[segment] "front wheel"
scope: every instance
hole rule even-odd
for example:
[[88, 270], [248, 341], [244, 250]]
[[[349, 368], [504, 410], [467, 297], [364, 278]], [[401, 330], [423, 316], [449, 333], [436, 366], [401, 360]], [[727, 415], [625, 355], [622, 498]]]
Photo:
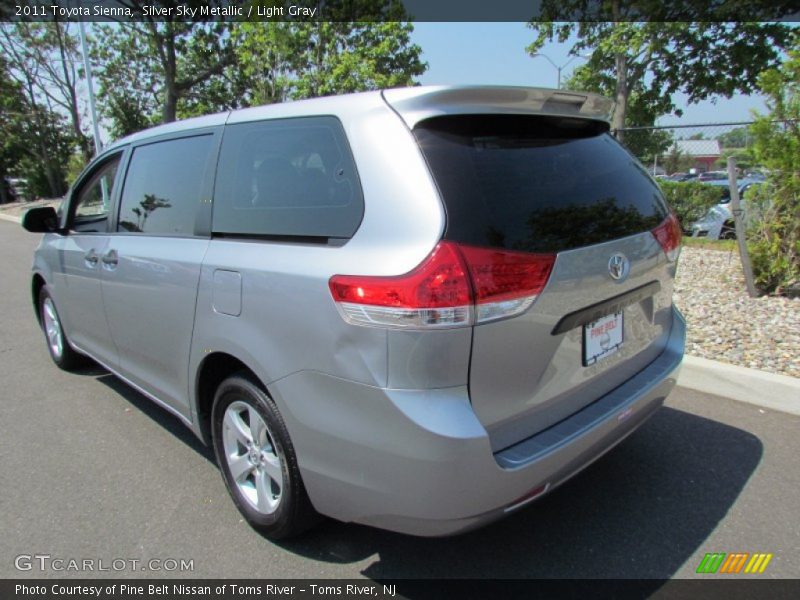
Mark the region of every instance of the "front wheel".
[[284, 422], [273, 400], [247, 375], [237, 374], [223, 381], [216, 392], [212, 414], [212, 431], [215, 454], [227, 488], [238, 509], [252, 527], [272, 539], [287, 538], [302, 532], [316, 522], [317, 516], [310, 503], [301, 478], [294, 449]]
[[85, 357], [73, 350], [68, 341], [59, 315], [47, 285], [44, 285], [39, 294], [39, 306], [40, 322], [46, 338], [49, 353], [53, 361], [59, 368], [69, 371], [82, 366], [86, 361]]

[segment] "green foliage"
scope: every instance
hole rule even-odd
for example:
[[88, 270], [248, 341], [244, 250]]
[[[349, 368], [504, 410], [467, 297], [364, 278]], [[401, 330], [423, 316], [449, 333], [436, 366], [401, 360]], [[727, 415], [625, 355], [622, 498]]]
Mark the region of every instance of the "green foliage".
[[[232, 36], [235, 42], [235, 54], [242, 73], [247, 78], [248, 102], [252, 104], [267, 104], [292, 99], [299, 99], [377, 89], [414, 85], [414, 78], [423, 73], [428, 66], [421, 61], [421, 48], [411, 43], [410, 38], [413, 27], [410, 23], [397, 21], [377, 22], [260, 22], [242, 23], [234, 26]], [[335, 8], [327, 7], [329, 13]]]
[[691, 247], [719, 251], [732, 252], [737, 250], [737, 241], [732, 239], [715, 240], [704, 237], [683, 236], [682, 241], [682, 245], [685, 247]]
[[21, 124], [23, 138], [31, 145], [16, 166], [17, 175], [27, 180], [27, 191], [31, 196], [42, 197], [60, 197], [67, 191], [66, 166], [76, 146], [70, 127], [66, 119], [57, 113], [39, 111]]
[[[626, 127], [651, 127], [661, 115], [671, 112], [679, 113], [669, 98], [644, 87], [642, 80], [632, 88], [628, 102]], [[626, 132], [625, 144], [634, 155], [648, 163], [668, 150], [672, 142], [672, 137], [668, 131], [653, 129], [641, 129]], [[592, 92], [608, 97], [614, 97], [616, 81], [609, 71], [612, 65], [603, 70], [587, 65], [582, 65], [575, 69], [563, 86], [567, 89]]]
[[65, 173], [65, 179], [68, 186], [71, 186], [76, 180], [87, 164], [83, 157], [82, 153], [76, 151], [71, 154], [67, 162]]
[[6, 70], [5, 62], [0, 55], [0, 204], [12, 200], [6, 179], [24, 154], [24, 142], [20, 125], [22, 113], [24, 109], [24, 101], [18, 84], [10, 78]]
[[3, 108], [0, 125], [4, 139], [0, 157], [0, 176], [5, 193], [5, 178], [12, 174], [27, 180], [26, 190], [30, 196], [58, 197], [66, 191], [64, 166], [76, 146], [75, 123], [53, 108], [67, 108], [56, 101], [55, 92], [48, 89], [49, 74], [42, 64], [51, 55], [38, 45], [45, 43], [40, 36], [48, 36], [48, 28], [43, 24], [0, 24], [0, 48], [2, 52], [0, 63], [0, 102]]
[[[102, 112], [112, 123], [112, 133], [117, 136], [129, 134], [157, 123], [240, 107], [242, 94], [241, 80], [235, 67], [230, 24], [223, 22], [195, 23], [175, 21], [146, 21], [142, 23], [120, 23], [97, 27], [92, 39], [92, 56], [97, 65], [95, 73], [99, 83], [98, 95]], [[129, 0], [134, 7], [146, 4], [136, 0]]]
[[157, 60], [147, 44], [143, 35], [122, 25], [94, 26], [90, 42], [92, 60], [97, 66], [92, 71], [98, 85], [97, 90], [98, 108], [110, 124], [109, 130], [113, 138], [123, 137], [160, 122], [161, 116], [159, 72]]
[[713, 186], [695, 182], [675, 182], [660, 180], [658, 182], [666, 198], [669, 205], [675, 213], [684, 229], [705, 215], [712, 206], [719, 203], [723, 192], [721, 186]]
[[720, 135], [715, 138], [719, 141], [722, 148], [746, 148], [751, 140], [751, 136], [747, 127], [738, 127]]
[[[92, 42], [101, 108], [115, 136], [123, 136], [161, 122], [246, 106], [373, 89], [410, 85], [427, 67], [420, 59], [421, 49], [409, 40], [413, 29], [401, 4], [388, 1], [375, 3], [362, 0], [334, 0], [325, 4], [329, 22], [273, 21], [203, 23], [162, 22], [124, 23], [96, 27]], [[349, 21], [355, 10], [365, 22]], [[128, 0], [136, 6], [140, 0]]]
[[547, 21], [531, 22], [530, 26], [536, 33], [536, 38], [527, 49], [530, 54], [538, 52], [545, 43], [555, 39], [562, 43], [575, 34], [578, 39], [570, 51], [574, 54], [591, 53], [591, 58], [585, 67], [609, 76], [613, 82], [613, 96], [617, 103], [613, 124], [613, 129], [620, 129], [629, 123], [627, 112], [630, 97], [635, 93], [645, 93], [650, 102], [673, 107], [672, 98], [676, 92], [684, 92], [691, 104], [712, 96], [730, 97], [735, 93], [749, 93], [755, 90], [757, 75], [766, 68], [779, 64], [780, 52], [791, 38], [793, 28], [781, 23], [718, 22], [700, 19], [692, 22], [624, 20], [625, 16], [650, 14], [656, 6], [648, 0], [602, 0], [593, 8], [611, 17], [603, 20], [577, 22], [569, 16], [586, 9], [585, 0], [542, 0], [542, 15]]
[[296, 42], [298, 49], [296, 65], [297, 69], [293, 97], [306, 98], [377, 89], [412, 85], [415, 77], [421, 75], [428, 66], [420, 60], [421, 48], [410, 43], [411, 24], [398, 22], [360, 23], [318, 23], [297, 24]]
[[782, 67], [765, 71], [759, 79], [760, 90], [768, 97], [767, 103], [770, 113], [757, 119], [751, 129], [754, 140], [754, 152], [759, 162], [769, 169], [767, 184], [758, 187], [751, 201], [761, 218], [752, 220], [748, 233], [748, 242], [757, 286], [768, 293], [780, 293], [786, 288], [800, 284], [800, 43], [796, 43]]
[[727, 168], [727, 157], [735, 157], [737, 167], [742, 170], [746, 170], [750, 168], [755, 164], [753, 155], [751, 150], [746, 148], [736, 148], [730, 147], [722, 150], [720, 158], [715, 162], [715, 166], [719, 169], [724, 170]]
[[694, 158], [680, 151], [677, 145], [672, 145], [663, 159], [663, 168], [667, 174], [682, 173], [686, 172], [694, 166]]
[[22, 85], [29, 100], [44, 110], [60, 112], [66, 116], [71, 129], [71, 135], [87, 161], [93, 155], [92, 141], [83, 131], [83, 113], [79, 103], [78, 83], [80, 78], [78, 69], [79, 55], [74, 23], [62, 22], [36, 23], [19, 22], [0, 26], [0, 49], [7, 58], [13, 78]]

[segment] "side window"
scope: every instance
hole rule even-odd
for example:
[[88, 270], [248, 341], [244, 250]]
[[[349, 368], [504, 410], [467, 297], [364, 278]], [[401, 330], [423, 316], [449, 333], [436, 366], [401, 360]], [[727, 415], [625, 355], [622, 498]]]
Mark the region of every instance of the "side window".
[[197, 210], [200, 204], [204, 175], [213, 146], [213, 136], [209, 134], [163, 141], [137, 147], [133, 151], [125, 179], [120, 205], [118, 231], [167, 235], [193, 235]]
[[345, 238], [351, 237], [360, 224], [364, 209], [360, 183], [344, 131], [338, 119], [326, 116], [294, 118], [229, 125], [225, 128], [215, 191], [212, 232], [225, 234], [266, 235]]
[[79, 232], [107, 232], [107, 219], [110, 207], [112, 189], [121, 157], [117, 156], [104, 163], [76, 193], [73, 203], [72, 222], [70, 228]]

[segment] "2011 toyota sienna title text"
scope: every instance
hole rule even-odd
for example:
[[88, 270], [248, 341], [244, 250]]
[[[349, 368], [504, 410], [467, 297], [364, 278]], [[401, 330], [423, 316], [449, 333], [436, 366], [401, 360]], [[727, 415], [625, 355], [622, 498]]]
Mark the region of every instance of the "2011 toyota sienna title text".
[[658, 187], [636, 160], [609, 133], [610, 101], [593, 95], [529, 88], [493, 87], [415, 87], [257, 107], [154, 127], [111, 144], [80, 175], [60, 212], [35, 208], [23, 220], [27, 230], [46, 233], [34, 257], [31, 292], [53, 361], [65, 370], [88, 356], [181, 419], [214, 450], [231, 497], [250, 524], [275, 539], [300, 532], [322, 515], [418, 535], [444, 535], [473, 528], [512, 512], [559, 485], [614, 446], [656, 411], [672, 388], [683, 353], [685, 326], [671, 299], [681, 232]]

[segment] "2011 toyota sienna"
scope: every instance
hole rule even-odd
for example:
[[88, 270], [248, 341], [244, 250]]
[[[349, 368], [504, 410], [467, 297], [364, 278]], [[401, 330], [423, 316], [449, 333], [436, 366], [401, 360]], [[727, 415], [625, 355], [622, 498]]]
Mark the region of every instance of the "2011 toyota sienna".
[[163, 125], [117, 141], [101, 153], [76, 181], [59, 216], [51, 209], [30, 210], [23, 222], [27, 230], [46, 233], [34, 257], [31, 292], [52, 359], [63, 369], [73, 368], [87, 355], [176, 416], [213, 447], [226, 485], [238, 509], [253, 527], [276, 539], [298, 533], [322, 516], [430, 537], [468, 530], [508, 514], [548, 492], [608, 451], [656, 411], [672, 388], [683, 353], [685, 326], [671, 299], [681, 232], [658, 187], [638, 162], [608, 132], [609, 101], [597, 96], [542, 89], [499, 87], [415, 87], [257, 107]]

